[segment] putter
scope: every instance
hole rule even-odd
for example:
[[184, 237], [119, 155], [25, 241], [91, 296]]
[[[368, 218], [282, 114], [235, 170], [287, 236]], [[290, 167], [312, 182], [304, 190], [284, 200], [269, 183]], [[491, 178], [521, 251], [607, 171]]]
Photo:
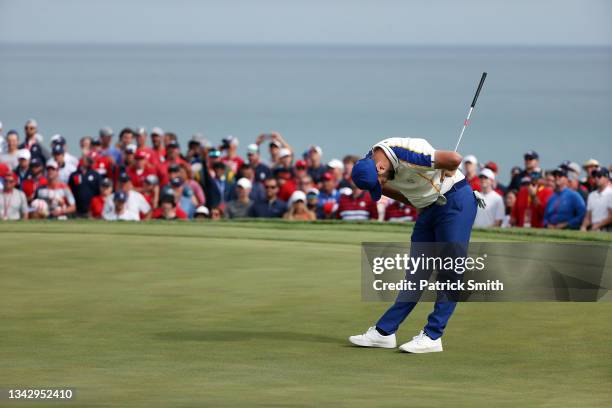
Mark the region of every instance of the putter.
[[470, 122], [470, 118], [475, 106], [477, 100], [487, 75], [487, 73], [483, 72], [482, 76], [469, 110], [461, 131], [454, 151], [457, 152], [460, 143], [463, 135], [466, 129]]

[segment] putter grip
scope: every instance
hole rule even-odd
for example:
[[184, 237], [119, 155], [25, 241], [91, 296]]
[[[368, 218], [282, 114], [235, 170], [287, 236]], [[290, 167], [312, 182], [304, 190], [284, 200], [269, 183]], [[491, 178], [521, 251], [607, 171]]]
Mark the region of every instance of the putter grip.
[[474, 108], [479, 95], [484, 83], [487, 73], [485, 72], [483, 72], [482, 76], [475, 95], [471, 105], [472, 108]]

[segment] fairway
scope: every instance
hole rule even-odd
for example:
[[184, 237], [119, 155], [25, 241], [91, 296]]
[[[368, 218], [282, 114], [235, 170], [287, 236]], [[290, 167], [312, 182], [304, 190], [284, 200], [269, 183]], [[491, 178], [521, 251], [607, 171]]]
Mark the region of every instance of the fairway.
[[[445, 353], [411, 355], [383, 349], [364, 349], [350, 346], [346, 337], [365, 331], [378, 317], [387, 304], [360, 301], [360, 242], [365, 241], [408, 241], [411, 228], [405, 225], [250, 222], [117, 224], [93, 222], [0, 223], [2, 241], [0, 277], [0, 387], [75, 387], [77, 399], [64, 406], [179, 407], [226, 406], [333, 406], [471, 407], [564, 406], [608, 407], [612, 396], [612, 303], [460, 303], [444, 338]], [[606, 239], [602, 234], [492, 232], [474, 232], [474, 239], [485, 240]], [[421, 303], [398, 331], [398, 342], [405, 342], [420, 331], [432, 304]]]

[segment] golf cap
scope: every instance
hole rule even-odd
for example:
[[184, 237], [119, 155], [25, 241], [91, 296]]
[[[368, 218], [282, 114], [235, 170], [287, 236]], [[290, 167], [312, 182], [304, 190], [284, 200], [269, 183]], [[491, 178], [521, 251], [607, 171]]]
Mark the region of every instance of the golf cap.
[[65, 151], [63, 145], [61, 144], [54, 144], [52, 148], [52, 153], [53, 155], [64, 154]]
[[127, 195], [124, 191], [120, 190], [118, 191], [116, 191], [113, 196], [114, 201], [125, 202], [127, 201]]
[[148, 174], [150, 175], [147, 175], [144, 181], [148, 184], [151, 185], [158, 185], [159, 181], [158, 177], [157, 176], [153, 174]]
[[118, 177], [118, 180], [123, 183], [130, 181], [130, 178], [128, 174], [124, 171], [120, 173]]
[[179, 148], [179, 143], [175, 140], [171, 140], [166, 146], [166, 148]]
[[333, 159], [329, 161], [327, 165], [329, 168], [336, 169], [344, 170], [344, 166], [343, 162], [338, 159]]
[[163, 136], [164, 132], [160, 127], [153, 127], [151, 130], [150, 134], [152, 135], [156, 135]]
[[306, 169], [307, 167], [307, 165], [306, 161], [302, 160], [298, 160], [297, 162], [296, 160], [295, 167], [297, 169]]
[[162, 188], [160, 192], [160, 197], [167, 196], [171, 196], [174, 200], [174, 191], [171, 186], [166, 186]]
[[495, 174], [491, 169], [487, 168], [483, 168], [480, 172], [479, 177], [483, 177], [487, 178], [491, 180], [495, 180]]
[[353, 190], [349, 187], [344, 187], [340, 189], [339, 192], [340, 195], [345, 195], [349, 196], [353, 194]]
[[136, 128], [135, 132], [138, 134], [143, 135], [141, 134], [146, 134], [147, 132], [146, 128], [144, 126], [140, 126]]
[[101, 180], [100, 185], [103, 187], [111, 187], [112, 185], [112, 181], [108, 178], [106, 177]]
[[308, 199], [314, 198], [318, 197], [319, 193], [319, 190], [315, 188], [312, 188], [308, 190], [306, 194]]
[[524, 160], [540, 159], [538, 153], [533, 150], [529, 150], [531, 151], [527, 151], [524, 155]]
[[489, 161], [485, 164], [485, 168], [491, 169], [494, 173], [498, 173], [498, 166], [495, 162], [491, 161]]
[[600, 166], [600, 162], [599, 164], [598, 160], [592, 158], [586, 161], [585, 161], [582, 167], [584, 168], [593, 167], [598, 167]]
[[228, 135], [227, 137], [223, 139], [223, 142], [227, 144], [228, 145], [238, 146], [239, 144], [239, 139], [236, 137], [232, 135]]
[[25, 124], [25, 127], [33, 126], [34, 127], [38, 127], [37, 121], [36, 120], [31, 118], [32, 119], [28, 119]]
[[279, 157], [281, 158], [289, 156], [291, 156], [291, 151], [289, 149], [285, 148], [281, 148], [279, 153]]
[[215, 148], [214, 148], [210, 150], [208, 154], [210, 158], [219, 158], [221, 155], [221, 151]]
[[180, 170], [180, 165], [175, 163], [173, 163], [168, 166], [168, 172], [179, 172]]
[[100, 129], [99, 134], [100, 137], [111, 137], [113, 136], [113, 132], [112, 128], [108, 127], [104, 127]]
[[321, 176], [321, 180], [324, 181], [329, 181], [334, 180], [334, 178], [332, 174], [328, 172], [326, 172]]
[[259, 148], [257, 144], [249, 144], [247, 147], [247, 154], [256, 154], [259, 152]]
[[42, 166], [43, 164], [41, 160], [37, 157], [33, 157], [30, 162], [30, 166], [33, 167]]
[[126, 153], [130, 154], [134, 154], [135, 153], [137, 149], [137, 145], [135, 144], [128, 144], [125, 148]]
[[370, 194], [373, 200], [376, 201], [380, 200], [382, 193], [382, 188], [378, 180], [378, 174], [374, 160], [368, 158], [364, 158], [356, 162], [353, 167], [351, 176], [353, 181], [357, 187], [363, 190], [367, 190]]
[[198, 214], [208, 216], [210, 213], [209, 209], [205, 206], [200, 206], [195, 210], [195, 214]]
[[558, 167], [552, 171], [552, 174], [555, 176], [562, 176], [567, 177], [567, 170], [565, 167], [561, 166]]
[[246, 178], [242, 177], [244, 178], [240, 178], [237, 182], [237, 186], [242, 188], [245, 189], [250, 189], [252, 188], [252, 184], [251, 181]]
[[309, 152], [314, 151], [318, 153], [320, 155], [322, 155], [322, 148], [320, 146], [314, 145], [309, 147]]
[[31, 153], [28, 149], [24, 148], [23, 149], [19, 149], [17, 152], [17, 159], [20, 160], [30, 160], [31, 158]]
[[306, 195], [303, 191], [299, 190], [295, 190], [290, 197], [289, 202], [290, 206], [296, 202], [297, 202], [301, 201], [305, 203], [306, 201]]
[[5, 174], [3, 178], [4, 178], [5, 181], [8, 180], [16, 181], [17, 180], [17, 176], [14, 172], [10, 171], [9, 172]]
[[183, 185], [183, 180], [180, 176], [176, 176], [171, 179], [170, 184], [174, 187], [179, 187]]
[[607, 177], [609, 178], [610, 173], [608, 169], [607, 168], [602, 166], [603, 167], [598, 167], [598, 168], [592, 171], [591, 175], [594, 177]]
[[195, 144], [197, 144], [201, 146], [204, 146], [207, 141], [201, 133], [197, 133], [193, 134], [189, 142], [190, 145]]
[[475, 165], [479, 164], [477, 158], [473, 155], [466, 155], [463, 161], [465, 163], [472, 163]]
[[59, 168], [58, 164], [55, 160], [52, 159], [48, 160], [47, 160], [45, 168], [52, 168], [57, 170]]
[[61, 144], [59, 145], [64, 145], [66, 144], [66, 140], [63, 136], [59, 134], [56, 134], [51, 137], [50, 141], [52, 145]]
[[271, 142], [270, 140], [269, 147], [281, 148], [281, 143], [276, 140], [272, 140]]

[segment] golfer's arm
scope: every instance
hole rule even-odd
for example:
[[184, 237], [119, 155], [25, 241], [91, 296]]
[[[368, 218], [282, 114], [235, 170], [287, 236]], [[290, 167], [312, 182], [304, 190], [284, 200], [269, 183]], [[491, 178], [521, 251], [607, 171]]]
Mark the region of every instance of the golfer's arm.
[[462, 161], [462, 157], [459, 153], [452, 151], [436, 150], [434, 154], [434, 167], [437, 169], [441, 169], [453, 171], [457, 169], [460, 165]]
[[382, 188], [382, 194], [397, 201], [401, 202], [407, 205], [412, 205], [409, 201], [402, 193], [395, 189], [384, 185]]

